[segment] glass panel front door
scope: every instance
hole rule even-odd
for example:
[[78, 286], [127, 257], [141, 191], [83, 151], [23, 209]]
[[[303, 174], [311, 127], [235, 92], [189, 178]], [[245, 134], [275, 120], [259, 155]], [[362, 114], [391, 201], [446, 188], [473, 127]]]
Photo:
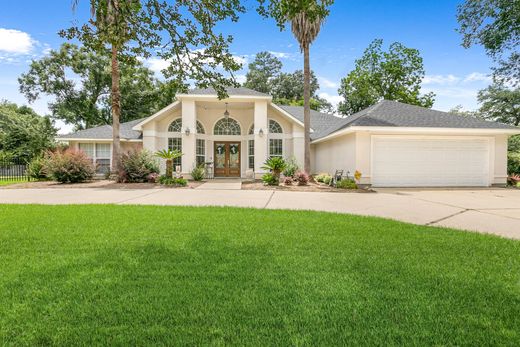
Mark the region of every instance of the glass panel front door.
[[215, 159], [215, 176], [224, 177], [240, 177], [240, 142], [219, 142], [214, 143]]

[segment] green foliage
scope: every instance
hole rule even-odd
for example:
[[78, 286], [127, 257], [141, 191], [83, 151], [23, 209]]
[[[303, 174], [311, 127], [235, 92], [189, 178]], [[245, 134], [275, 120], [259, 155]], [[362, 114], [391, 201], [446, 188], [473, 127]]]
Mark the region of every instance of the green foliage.
[[501, 82], [508, 82], [516, 86], [520, 84], [520, 54], [518, 51], [518, 45], [520, 38], [520, 25], [519, 21], [520, 7], [520, 2], [517, 0], [467, 0], [458, 6], [457, 18], [460, 25], [459, 31], [463, 36], [463, 47], [468, 48], [475, 44], [479, 44], [483, 46], [489, 56], [493, 58], [499, 65], [493, 69], [495, 79]]
[[327, 173], [319, 173], [315, 178], [316, 181], [319, 182], [327, 184], [329, 184], [332, 178], [332, 176]]
[[160, 184], [168, 186], [183, 187], [187, 186], [187, 180], [183, 178], [179, 178], [171, 177], [165, 175], [161, 175], [159, 178], [159, 182]]
[[239, 13], [245, 12], [245, 7], [237, 0], [184, 1], [166, 2], [161, 0], [127, 1], [101, 0], [89, 0], [93, 13], [93, 18], [86, 24], [61, 31], [60, 35], [69, 39], [78, 39], [84, 46], [99, 52], [105, 52], [108, 47], [116, 47], [120, 61], [134, 60], [138, 57], [147, 58], [154, 55], [170, 63], [162, 72], [167, 80], [171, 81], [175, 88], [185, 90], [188, 86], [187, 81], [194, 80], [199, 87], [214, 87], [221, 98], [226, 96], [225, 87], [237, 85], [228, 73], [239, 70], [241, 66], [228, 50], [233, 38], [217, 32], [217, 26], [224, 21], [237, 22]]
[[0, 152], [7, 152], [16, 157], [29, 160], [40, 155], [44, 150], [52, 148], [55, 146], [54, 138], [56, 134], [56, 130], [48, 117], [42, 117], [35, 113], [32, 109], [25, 106], [18, 106], [12, 103], [5, 101], [0, 101]]
[[270, 52], [263, 51], [258, 53], [257, 53], [253, 62], [249, 63], [248, 68], [249, 69], [246, 75], [246, 81], [243, 86], [263, 93], [271, 93], [272, 86], [271, 85], [271, 80], [281, 72], [282, 62]]
[[49, 158], [46, 156], [38, 156], [40, 157], [35, 157], [29, 164], [27, 168], [27, 173], [30, 178], [36, 180], [43, 180], [48, 179], [48, 175], [45, 168], [50, 164], [48, 164]]
[[270, 157], [270, 158], [266, 160], [266, 161], [262, 167], [262, 169], [267, 170], [268, 170], [278, 179], [279, 179], [280, 173], [286, 168], [287, 164], [285, 160], [281, 157]]
[[278, 177], [272, 173], [265, 173], [261, 178], [265, 185], [276, 186], [280, 185], [279, 184], [279, 177]]
[[479, 112], [484, 118], [490, 120], [518, 126], [520, 125], [520, 88], [512, 89], [497, 83], [495, 83], [478, 92], [478, 101], [482, 104]]
[[94, 177], [95, 169], [90, 159], [81, 151], [65, 150], [67, 151], [57, 151], [49, 153], [45, 162], [44, 170], [49, 177], [61, 183], [78, 183], [88, 181]]
[[508, 162], [507, 166], [508, 174], [520, 174], [520, 153], [518, 152], [509, 152], [508, 155]]
[[[245, 87], [258, 91], [271, 94], [274, 102], [281, 105], [304, 106], [303, 93], [304, 95], [304, 75], [302, 70], [297, 70], [292, 73], [281, 73], [282, 61], [271, 53], [266, 51], [257, 53], [255, 60], [249, 64], [249, 70], [246, 77]], [[322, 112], [333, 113], [335, 108], [326, 100], [318, 96], [319, 84], [317, 79], [313, 71], [311, 71], [310, 84], [310, 92], [311, 98], [310, 103], [311, 109]]]
[[298, 170], [300, 169], [295, 157], [294, 156], [286, 160], [286, 165], [283, 171], [283, 175], [286, 177], [293, 177]]
[[131, 183], [142, 182], [147, 182], [150, 174], [155, 173], [159, 173], [159, 168], [157, 160], [154, 157], [152, 153], [146, 150], [132, 150], [121, 155], [121, 166], [122, 170], [119, 172], [118, 179], [121, 182], [127, 182]]
[[336, 183], [336, 188], [345, 189], [358, 189], [358, 187], [355, 181], [351, 179], [343, 179], [337, 182]]
[[194, 167], [191, 172], [191, 176], [194, 181], [201, 181], [204, 179], [206, 170], [205, 169], [205, 164], [200, 164], [202, 165], [196, 166]]
[[[18, 80], [20, 84], [20, 91], [31, 102], [35, 101], [42, 95], [50, 96], [53, 100], [48, 104], [53, 118], [61, 120], [68, 124], [72, 124], [78, 129], [88, 128], [112, 123], [111, 105], [112, 101], [110, 94], [112, 83], [109, 57], [104, 53], [97, 53], [85, 47], [81, 47], [68, 43], [64, 43], [59, 50], [51, 50], [48, 55], [38, 60], [33, 60], [27, 73], [22, 74]], [[119, 64], [120, 72], [121, 110], [121, 121], [125, 122], [149, 116], [172, 102], [176, 91], [173, 83], [163, 82], [154, 77], [154, 73], [138, 60], [128, 61], [124, 60]]]
[[329, 8], [334, 2], [334, 0], [307, 0], [303, 1], [285, 0], [258, 0], [260, 5], [258, 11], [262, 16], [271, 17], [275, 20], [280, 30], [285, 30], [287, 23], [295, 18], [302, 13], [304, 13], [308, 21], [312, 22], [321, 21], [328, 16], [330, 11]]
[[368, 107], [382, 100], [393, 100], [409, 104], [431, 108], [434, 102], [434, 93], [429, 93], [424, 95], [420, 94], [421, 86], [425, 73], [422, 57], [417, 49], [408, 48], [398, 42], [391, 43], [387, 52], [382, 50], [383, 40], [377, 38], [368, 47], [361, 58], [355, 61], [355, 69], [342, 79], [340, 88], [337, 93], [345, 99], [338, 105], [338, 111], [343, 114], [350, 115]]
[[181, 157], [184, 154], [177, 150], [165, 149], [156, 152], [155, 155], [158, 157], [166, 160], [166, 176], [169, 177], [173, 177], [173, 161], [177, 158]]
[[516, 135], [509, 137], [508, 144], [508, 151], [520, 153], [520, 135]]

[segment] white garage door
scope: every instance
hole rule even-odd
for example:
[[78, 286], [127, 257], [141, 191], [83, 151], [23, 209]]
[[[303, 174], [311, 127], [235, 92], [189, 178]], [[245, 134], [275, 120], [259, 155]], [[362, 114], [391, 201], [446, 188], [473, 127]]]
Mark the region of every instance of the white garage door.
[[417, 138], [409, 137], [381, 137], [373, 136], [372, 186], [378, 187], [461, 186], [489, 186], [489, 141], [484, 139]]

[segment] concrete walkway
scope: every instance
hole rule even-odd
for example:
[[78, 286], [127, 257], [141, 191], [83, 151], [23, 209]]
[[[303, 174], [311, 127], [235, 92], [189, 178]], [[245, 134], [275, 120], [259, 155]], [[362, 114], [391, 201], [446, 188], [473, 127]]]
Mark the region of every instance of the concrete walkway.
[[213, 179], [205, 182], [201, 185], [195, 188], [195, 189], [204, 190], [241, 190], [242, 182], [240, 179]]
[[116, 204], [171, 205], [212, 206], [229, 206], [280, 209], [314, 210], [383, 217], [423, 225], [443, 226], [495, 234], [506, 237], [520, 239], [520, 190], [506, 189], [466, 190], [381, 190], [375, 194], [270, 191], [240, 190], [228, 190], [221, 187], [217, 189], [203, 189], [201, 185], [198, 189], [134, 189], [78, 188], [48, 189], [0, 189], [0, 203], [71, 204], [111, 203]]

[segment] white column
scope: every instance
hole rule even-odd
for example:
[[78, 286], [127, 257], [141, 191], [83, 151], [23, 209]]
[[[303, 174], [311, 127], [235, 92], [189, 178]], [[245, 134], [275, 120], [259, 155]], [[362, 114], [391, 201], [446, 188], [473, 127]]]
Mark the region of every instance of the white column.
[[[257, 177], [261, 175], [266, 171], [261, 169], [265, 162], [268, 157], [268, 129], [267, 106], [267, 101], [255, 101], [254, 110], [254, 139], [255, 151], [254, 149], [255, 157], [255, 173]], [[260, 135], [260, 131], [261, 129], [264, 135]]]
[[[190, 170], [195, 166], [196, 150], [196, 112], [195, 101], [191, 100], [182, 100], [182, 150], [183, 154], [182, 159], [182, 172], [185, 176], [192, 171]], [[186, 134], [186, 129], [189, 129], [189, 135]]]

